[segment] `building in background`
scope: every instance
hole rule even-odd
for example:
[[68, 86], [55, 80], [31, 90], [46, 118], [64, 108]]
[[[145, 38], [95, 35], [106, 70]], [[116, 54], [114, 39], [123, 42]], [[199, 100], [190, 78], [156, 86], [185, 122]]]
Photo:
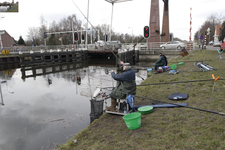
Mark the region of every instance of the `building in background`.
[[215, 42], [219, 41], [220, 29], [221, 31], [222, 25], [216, 25], [216, 27], [214, 37], [214, 42]]
[[1, 51], [4, 47], [4, 50], [10, 50], [11, 48], [12, 47], [16, 44], [16, 43], [13, 38], [9, 35], [7, 31], [3, 30], [0, 30], [1, 31], [0, 34], [0, 39]]

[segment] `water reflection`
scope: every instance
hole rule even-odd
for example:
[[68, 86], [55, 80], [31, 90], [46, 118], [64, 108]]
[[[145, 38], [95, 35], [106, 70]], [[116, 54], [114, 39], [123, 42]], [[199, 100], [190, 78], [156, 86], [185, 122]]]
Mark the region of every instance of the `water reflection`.
[[[102, 64], [103, 66], [91, 64], [82, 66], [77, 64], [66, 64], [59, 66], [46, 66], [40, 67], [35, 66], [27, 68], [22, 68], [0, 71], [0, 81], [8, 81], [5, 83], [1, 83], [2, 97], [2, 102], [4, 106], [0, 105], [0, 139], [0, 149], [21, 150], [29, 150], [50, 149], [62, 144], [77, 134], [82, 129], [89, 125], [94, 119], [99, 117], [103, 106], [102, 103], [95, 104], [91, 102], [93, 92], [97, 86], [106, 87], [112, 87], [117, 84], [111, 77], [108, 70], [116, 70], [115, 65], [109, 65]], [[146, 70], [140, 70], [136, 73], [146, 78]], [[138, 76], [136, 79], [138, 84], [142, 81]], [[77, 66], [74, 68], [70, 66]]]

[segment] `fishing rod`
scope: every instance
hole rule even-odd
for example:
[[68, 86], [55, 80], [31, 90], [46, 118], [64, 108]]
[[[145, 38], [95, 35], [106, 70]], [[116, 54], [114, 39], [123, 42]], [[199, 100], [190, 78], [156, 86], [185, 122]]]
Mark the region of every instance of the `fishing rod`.
[[[149, 67], [145, 68], [140, 66], [141, 67], [134, 67], [136, 66], [132, 67], [134, 70], [145, 70], [150, 68], [150, 69], [154, 67]], [[179, 70], [179, 72], [203, 72], [203, 70], [198, 71], [200, 70]], [[167, 68], [167, 72], [169, 70], [174, 70], [170, 68], [168, 70]]]
[[204, 72], [201, 70], [179, 70], [179, 72]]
[[[148, 86], [155, 85], [168, 84], [183, 83], [191, 82], [195, 82], [210, 81], [215, 81], [215, 79], [205, 79], [203, 80], [196, 80], [184, 81], [170, 82], [156, 83], [149, 84], [137, 85], [135, 86]], [[101, 89], [114, 88], [112, 87], [104, 87]], [[221, 78], [217, 79], [220, 80], [225, 80], [225, 79]]]
[[139, 75], [136, 75], [139, 77], [143, 80], [146, 80], [144, 78]]
[[[164, 103], [170, 104], [182, 107], [193, 109], [206, 112], [217, 114], [221, 115], [225, 115], [225, 113], [221, 112], [217, 112], [209, 110], [198, 108], [189, 106], [181, 105], [176, 103], [172, 103], [160, 100], [149, 98], [141, 96], [135, 95], [132, 96], [137, 97], [144, 99], [155, 101], [159, 102]], [[127, 93], [119, 91], [124, 94], [128, 94]]]
[[[90, 22], [90, 24], [95, 31], [97, 31], [97, 29], [93, 26], [89, 20], [82, 12], [79, 8], [75, 3], [73, 0], [71, 0], [73, 3], [81, 13], [88, 22], [89, 24]], [[104, 41], [105, 45], [109, 48], [112, 53], [119, 62], [121, 61], [111, 49], [110, 49], [108, 44]]]
[[[172, 62], [167, 62], [170, 63], [174, 63], [187, 62], [198, 62], [209, 61], [213, 61], [211, 60], [195, 60], [193, 61], [186, 61]], [[151, 68], [153, 67], [145, 66], [139, 66], [142, 67], [146, 67]]]
[[140, 96], [134, 95], [136, 97], [142, 98], [146, 99], [160, 102], [174, 105], [182, 107], [184, 107], [197, 110], [202, 111], [203, 111], [207, 112], [221, 115], [225, 115], [225, 113], [221, 112], [217, 112], [209, 110], [207, 110], [199, 108], [187, 106], [182, 105], [174, 103], [172, 103], [164, 101], [153, 99]]
[[[198, 62], [209, 61], [213, 61], [211, 60], [194, 60], [196, 61], [181, 61], [183, 62]], [[171, 63], [177, 63], [182, 62], [180, 61], [178, 62], [168, 62]]]
[[[205, 79], [201, 80], [196, 80], [184, 81], [170, 82], [156, 83], [150, 84], [136, 85], [139, 86], [143, 86], [156, 85], [165, 84], [169, 84], [182, 83], [192, 82], [196, 82], [209, 81], [213, 81], [216, 79]], [[225, 80], [225, 79], [221, 78], [219, 79], [217, 80]]]

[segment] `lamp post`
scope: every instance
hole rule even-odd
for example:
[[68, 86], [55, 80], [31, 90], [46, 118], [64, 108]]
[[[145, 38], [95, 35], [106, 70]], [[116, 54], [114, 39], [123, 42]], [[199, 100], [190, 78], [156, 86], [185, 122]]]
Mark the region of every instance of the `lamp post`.
[[111, 19], [110, 34], [109, 41], [111, 41], [111, 38], [112, 26], [113, 13], [113, 9], [114, 3], [124, 2], [129, 1], [133, 1], [131, 0], [104, 0], [112, 4], [112, 8]]
[[131, 28], [132, 30], [132, 46], [133, 44], [133, 28], [132, 27], [128, 27], [130, 29]]
[[[0, 47], [1, 49], [0, 50], [3, 50], [3, 45], [1, 37], [1, 35], [5, 33], [5, 31], [3, 30], [1, 31], [0, 32]], [[0, 18], [4, 18], [5, 17], [0, 17]]]
[[73, 37], [72, 41], [73, 41], [72, 43], [74, 44], [74, 33], [73, 22], [73, 16], [72, 18], [72, 39]]
[[87, 13], [87, 20], [86, 33], [86, 39], [85, 44], [87, 49], [88, 39], [87, 34], [88, 26], [89, 12], [89, 0], [88, 0], [88, 4]]

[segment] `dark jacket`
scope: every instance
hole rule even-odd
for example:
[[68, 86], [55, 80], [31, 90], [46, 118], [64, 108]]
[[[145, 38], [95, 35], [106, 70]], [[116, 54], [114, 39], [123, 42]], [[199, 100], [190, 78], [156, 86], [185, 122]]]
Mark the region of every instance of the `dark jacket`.
[[129, 69], [124, 70], [119, 74], [115, 74], [115, 72], [112, 72], [111, 74], [112, 78], [118, 81], [118, 83], [115, 89], [114, 88], [111, 94], [112, 99], [113, 98], [122, 99], [126, 98], [126, 96], [131, 95], [135, 95], [136, 93], [136, 88], [135, 75], [135, 71], [133, 69], [129, 68]]
[[167, 60], [166, 55], [165, 57], [162, 53], [159, 59], [159, 60], [156, 61], [155, 65], [162, 66], [167, 66], [167, 62], [168, 64]]

